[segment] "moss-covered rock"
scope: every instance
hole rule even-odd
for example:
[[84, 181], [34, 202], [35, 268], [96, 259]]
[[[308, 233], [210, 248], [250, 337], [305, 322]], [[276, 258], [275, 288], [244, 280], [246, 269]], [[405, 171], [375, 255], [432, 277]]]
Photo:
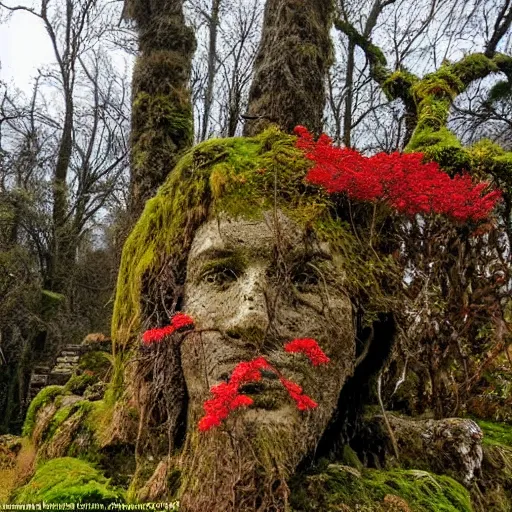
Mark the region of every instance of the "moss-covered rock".
[[23, 428], [23, 436], [31, 436], [34, 429], [37, 417], [37, 414], [42, 407], [52, 402], [56, 397], [65, 393], [65, 390], [63, 386], [49, 386], [42, 389], [31, 402], [26, 416]]
[[123, 492], [110, 486], [108, 481], [100, 472], [87, 462], [74, 458], [66, 457], [54, 459], [39, 467], [29, 483], [20, 488], [15, 494], [15, 503], [35, 503], [43, 501], [47, 503], [93, 503], [107, 505], [113, 502], [124, 502]]
[[469, 492], [460, 484], [448, 477], [435, 475], [424, 471], [412, 470], [395, 470], [389, 471], [366, 469], [361, 472], [351, 467], [335, 464], [331, 464], [322, 472], [294, 479], [291, 483], [291, 504], [293, 510], [304, 512], [356, 511], [377, 512], [391, 511], [414, 512], [473, 512]]
[[399, 457], [397, 461], [383, 415], [366, 416], [359, 431], [359, 435], [353, 442], [354, 447], [368, 465], [389, 468], [399, 466], [406, 469], [417, 469], [450, 476], [464, 485], [471, 485], [480, 471], [482, 460], [482, 432], [477, 424], [471, 419], [451, 418], [439, 420], [424, 420], [404, 417], [393, 414], [387, 414], [387, 419], [398, 449]]
[[78, 375], [73, 375], [64, 387], [67, 392], [77, 395], [82, 395], [88, 387], [94, 384], [98, 381], [98, 377], [96, 375], [89, 373], [85, 373]]

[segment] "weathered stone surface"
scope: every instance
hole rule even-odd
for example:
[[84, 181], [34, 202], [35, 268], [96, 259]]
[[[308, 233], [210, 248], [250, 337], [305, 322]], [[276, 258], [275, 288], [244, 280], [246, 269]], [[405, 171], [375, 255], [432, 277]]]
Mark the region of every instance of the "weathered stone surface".
[[[482, 465], [483, 455], [482, 442], [483, 434], [481, 428], [471, 419], [452, 418], [437, 420], [419, 420], [388, 414], [390, 425], [397, 442], [399, 453], [399, 463], [404, 467], [427, 470], [440, 474], [447, 474], [465, 485], [471, 484], [479, 473]], [[366, 419], [355, 447], [368, 464], [378, 466], [394, 465], [392, 445], [385, 424], [383, 416], [377, 415]]]

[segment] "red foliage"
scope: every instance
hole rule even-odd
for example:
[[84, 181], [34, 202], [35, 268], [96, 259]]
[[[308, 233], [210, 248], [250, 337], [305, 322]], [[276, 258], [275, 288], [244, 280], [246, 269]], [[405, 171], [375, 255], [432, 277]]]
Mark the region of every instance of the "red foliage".
[[298, 385], [288, 380], [281, 376], [280, 381], [286, 389], [291, 397], [296, 403], [298, 409], [303, 411], [309, 409], [315, 408], [319, 405], [308, 396], [304, 394], [302, 388]]
[[292, 353], [302, 353], [308, 357], [313, 365], [316, 366], [320, 364], [327, 364], [330, 360], [322, 350], [314, 339], [304, 338], [306, 339], [296, 339], [290, 342], [285, 345], [285, 351]]
[[156, 328], [145, 331], [142, 337], [143, 343], [144, 345], [148, 346], [154, 343], [161, 342], [164, 338], [173, 334], [174, 332], [187, 330], [193, 328], [194, 320], [189, 316], [183, 313], [176, 313], [171, 320], [171, 324], [162, 328]]
[[[233, 371], [228, 383], [221, 383], [210, 388], [214, 398], [205, 401], [203, 406], [206, 415], [199, 421], [198, 427], [200, 431], [207, 431], [221, 424], [229, 415], [234, 410], [240, 407], [245, 407], [253, 404], [253, 400], [246, 395], [240, 394], [239, 390], [242, 385], [251, 382], [258, 382], [262, 380], [261, 370], [267, 370], [275, 373], [290, 396], [296, 403], [298, 409], [302, 411], [315, 408], [319, 405], [310, 397], [304, 394], [301, 386], [287, 379], [264, 358], [260, 357], [253, 360], [239, 363]], [[315, 340], [308, 339], [296, 340], [287, 344], [286, 347], [290, 345], [298, 350], [288, 350], [288, 352], [303, 351], [311, 360], [313, 364], [327, 363], [329, 359], [320, 348]], [[299, 342], [308, 342], [302, 344]]]
[[193, 328], [194, 321], [191, 317], [183, 313], [179, 312], [172, 317], [171, 324], [176, 331], [184, 329]]
[[345, 193], [351, 198], [363, 201], [383, 200], [400, 213], [408, 215], [435, 213], [445, 215], [456, 221], [478, 221], [486, 219], [501, 197], [500, 190], [489, 190], [489, 183], [485, 182], [474, 184], [469, 175], [451, 177], [440, 169], [439, 165], [434, 162], [423, 163], [423, 153], [402, 154], [397, 152], [390, 154], [380, 153], [368, 158], [351, 149], [335, 147], [328, 135], [322, 134], [316, 142], [305, 127], [299, 126], [294, 130], [298, 136], [297, 147], [305, 151], [305, 156], [316, 164], [308, 173], [306, 179], [309, 183], [323, 187], [329, 193]]

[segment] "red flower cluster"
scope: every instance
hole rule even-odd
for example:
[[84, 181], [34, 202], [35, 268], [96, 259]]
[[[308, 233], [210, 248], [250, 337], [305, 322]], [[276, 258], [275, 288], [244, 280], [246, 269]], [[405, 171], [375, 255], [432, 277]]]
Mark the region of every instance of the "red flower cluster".
[[311, 183], [323, 187], [329, 193], [346, 193], [349, 197], [363, 201], [383, 200], [400, 213], [408, 215], [419, 213], [435, 213], [445, 215], [457, 221], [477, 221], [486, 219], [502, 195], [498, 190], [488, 191], [490, 183], [484, 182], [474, 185], [469, 175], [456, 176], [452, 179], [434, 162], [423, 163], [423, 153], [402, 154], [397, 152], [390, 154], [380, 153], [371, 157], [365, 157], [355, 150], [332, 146], [332, 140], [323, 133], [316, 142], [305, 127], [299, 126], [294, 130], [298, 136], [297, 147], [305, 151], [305, 157], [315, 162], [315, 166], [307, 173], [306, 180]]
[[[296, 403], [298, 409], [302, 411], [315, 408], [319, 405], [310, 397], [304, 394], [301, 386], [287, 379], [264, 358], [260, 357], [251, 361], [239, 363], [233, 371], [228, 383], [221, 383], [210, 388], [214, 398], [207, 400], [203, 404], [205, 415], [199, 422], [198, 427], [200, 431], [207, 431], [220, 425], [235, 409], [252, 405], [253, 401], [250, 397], [239, 393], [240, 386], [252, 382], [258, 382], [262, 380], [261, 370], [267, 370], [275, 373], [290, 396]], [[285, 345], [285, 349], [289, 352], [304, 352], [314, 365], [329, 362], [329, 359], [320, 348], [315, 340], [309, 339], [295, 340]], [[289, 345], [293, 350], [288, 350]]]
[[169, 336], [175, 332], [193, 328], [194, 322], [191, 317], [183, 313], [176, 313], [171, 320], [171, 324], [162, 328], [156, 328], [145, 331], [142, 337], [143, 343], [144, 345], [148, 346], [155, 343], [161, 342], [165, 337]]
[[327, 364], [330, 360], [322, 350], [314, 339], [304, 338], [306, 339], [296, 339], [288, 343], [284, 347], [286, 352], [293, 353], [302, 353], [308, 357], [313, 365], [316, 366], [320, 364]]
[[264, 358], [260, 357], [248, 362], [241, 362], [235, 368], [228, 383], [221, 383], [212, 387], [210, 391], [215, 397], [204, 402], [203, 406], [206, 414], [199, 422], [198, 426], [200, 431], [206, 431], [214, 427], [219, 426], [221, 422], [227, 418], [230, 412], [240, 407], [252, 405], [253, 401], [249, 396], [238, 393], [240, 386], [249, 382], [256, 382], [260, 381], [262, 377], [260, 371], [262, 369], [268, 369], [271, 367]]
[[283, 377], [280, 377], [280, 381], [286, 389], [291, 397], [296, 403], [298, 409], [302, 411], [315, 408], [319, 405], [308, 396], [303, 393], [303, 389], [298, 385], [287, 379]]

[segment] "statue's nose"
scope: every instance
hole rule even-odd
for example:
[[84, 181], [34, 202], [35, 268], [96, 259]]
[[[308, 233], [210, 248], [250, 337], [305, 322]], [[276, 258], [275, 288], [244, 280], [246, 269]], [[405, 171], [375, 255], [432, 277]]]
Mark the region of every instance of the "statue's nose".
[[264, 336], [269, 325], [269, 318], [265, 293], [267, 284], [266, 281], [266, 273], [263, 266], [259, 266], [247, 269], [243, 276], [237, 281], [239, 301], [228, 324], [228, 334], [234, 337], [250, 338]]

